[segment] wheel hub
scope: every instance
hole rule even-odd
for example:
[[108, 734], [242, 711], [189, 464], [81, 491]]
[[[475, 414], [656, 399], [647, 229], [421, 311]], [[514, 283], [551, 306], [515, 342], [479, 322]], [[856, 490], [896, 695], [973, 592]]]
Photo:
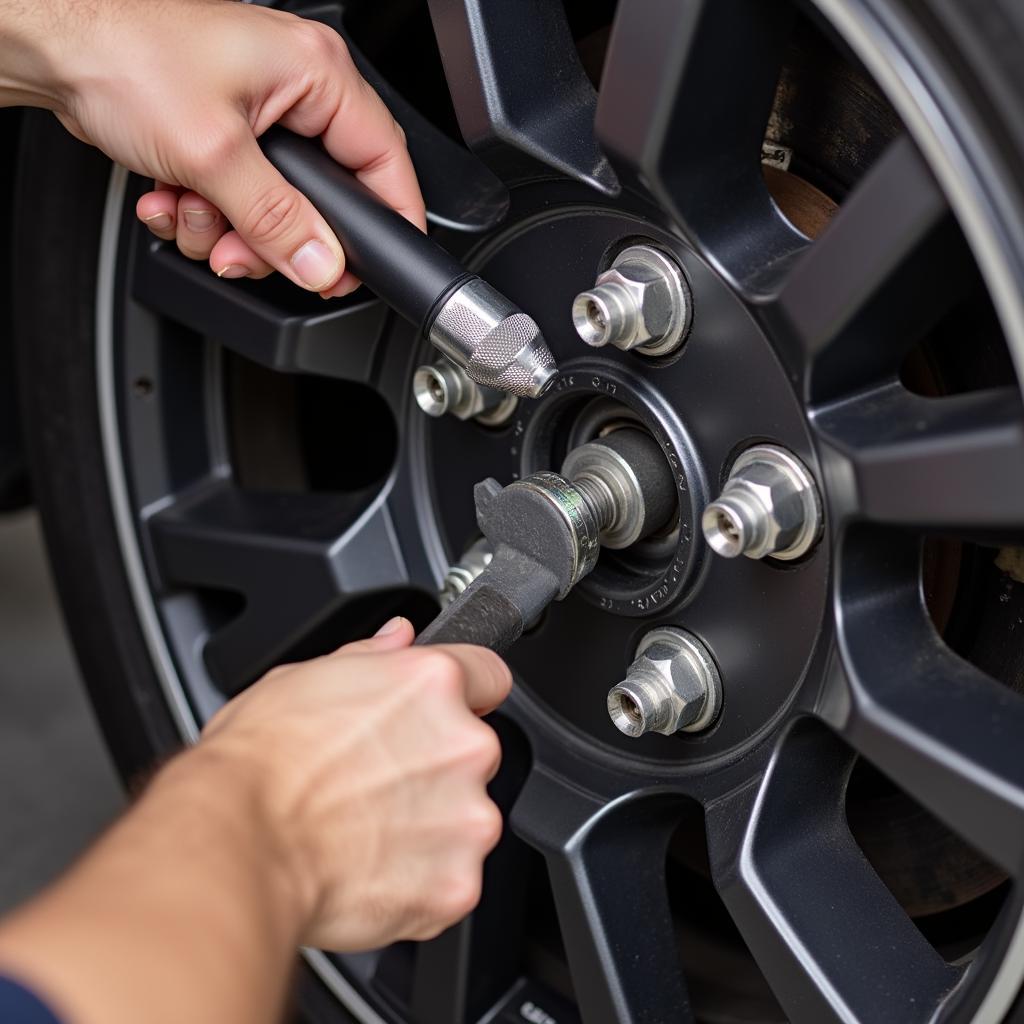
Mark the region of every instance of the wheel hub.
[[[522, 400], [507, 426], [492, 428], [447, 417], [430, 421], [413, 409], [411, 426], [421, 437], [434, 486], [431, 505], [445, 549], [457, 557], [477, 536], [472, 516], [472, 484], [489, 475], [505, 483], [541, 470], [560, 469], [567, 451], [628, 423], [655, 437], [676, 480], [678, 513], [661, 533], [622, 551], [604, 550], [594, 571], [564, 603], [554, 605], [509, 657], [523, 684], [561, 725], [585, 736], [594, 750], [629, 752], [683, 765], [748, 748], [779, 720], [807, 677], [823, 617], [829, 557], [823, 546], [789, 569], [773, 564], [724, 564], [710, 553], [699, 530], [703, 510], [720, 489], [736, 456], [752, 444], [770, 442], [796, 452], [808, 466], [815, 463], [801, 405], [769, 340], [722, 281], [680, 242], [657, 226], [654, 212], [636, 202], [632, 211], [578, 204], [571, 188], [534, 185], [521, 188], [513, 203], [514, 226], [476, 252], [472, 267], [534, 314], [559, 362], [560, 376], [541, 400]], [[672, 254], [683, 270], [692, 293], [692, 327], [683, 348], [661, 359], [609, 347], [593, 352], [576, 336], [571, 313], [573, 301], [623, 248], [647, 240]], [[718, 659], [723, 682], [723, 710], [715, 725], [703, 735], [623, 737], [609, 720], [605, 705], [608, 689], [621, 680], [646, 630], [660, 625], [680, 626], [698, 635]]]

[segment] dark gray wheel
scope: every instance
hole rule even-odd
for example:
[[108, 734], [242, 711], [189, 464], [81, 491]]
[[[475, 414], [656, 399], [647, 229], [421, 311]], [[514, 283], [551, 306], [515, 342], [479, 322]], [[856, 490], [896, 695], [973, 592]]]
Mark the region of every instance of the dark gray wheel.
[[[424, 416], [412, 398], [412, 376], [429, 349], [366, 293], [327, 306], [278, 282], [222, 282], [138, 229], [130, 210], [143, 185], [38, 120], [29, 122], [21, 156], [18, 309], [22, 377], [36, 485], [72, 630], [111, 744], [128, 774], [190, 737], [219, 704], [274, 664], [331, 649], [398, 612], [429, 622], [447, 565], [476, 539], [471, 484], [559, 466], [567, 449], [625, 422], [656, 437], [680, 484], [672, 526], [628, 551], [605, 551], [595, 572], [524, 637], [511, 656], [518, 687], [495, 721], [507, 754], [494, 794], [507, 813], [506, 837], [488, 863], [480, 909], [438, 940], [337, 958], [310, 951], [301, 1009], [312, 1021], [663, 1024], [672, 1021], [998, 1022], [1012, 1012], [1024, 977], [1024, 923], [1018, 878], [1024, 866], [1024, 417], [1016, 368], [1024, 367], [1024, 15], [1009, 0], [969, 10], [951, 0], [633, 0], [610, 4], [399, 0], [306, 8], [345, 33], [407, 130], [438, 238], [538, 320], [563, 370], [557, 386], [500, 425]], [[795, 561], [718, 558], [702, 540], [699, 519], [741, 452], [762, 443], [796, 454], [821, 491], [824, 527], [819, 543]], [[693, 325], [682, 349], [658, 358], [582, 345], [572, 326], [571, 303], [625, 246], [647, 242], [675, 256], [693, 296]], [[683, 628], [709, 651], [723, 682], [717, 721], [701, 732], [627, 738], [612, 726], [604, 701], [646, 634], [662, 625]], [[35, 269], [56, 249], [66, 253], [62, 302]]]

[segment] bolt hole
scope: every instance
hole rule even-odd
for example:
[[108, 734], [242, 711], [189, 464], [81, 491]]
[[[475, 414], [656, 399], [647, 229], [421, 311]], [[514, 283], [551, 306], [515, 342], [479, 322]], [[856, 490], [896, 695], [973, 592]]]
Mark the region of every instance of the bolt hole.
[[607, 326], [607, 321], [601, 309], [595, 301], [589, 300], [586, 306], [586, 316], [589, 323], [597, 332], [603, 333]]
[[445, 391], [442, 383], [438, 377], [432, 376], [429, 380], [427, 387], [430, 398], [435, 402], [440, 404], [444, 402], [445, 398]]
[[739, 527], [732, 516], [723, 511], [718, 513], [716, 524], [718, 530], [724, 539], [732, 546], [739, 544], [741, 537], [741, 532]]
[[643, 716], [640, 707], [633, 697], [624, 693], [618, 694], [619, 707], [622, 713], [631, 725], [638, 727], [643, 724]]
[[153, 381], [147, 377], [139, 377], [133, 382], [132, 389], [135, 396], [142, 398], [150, 396], [154, 389]]

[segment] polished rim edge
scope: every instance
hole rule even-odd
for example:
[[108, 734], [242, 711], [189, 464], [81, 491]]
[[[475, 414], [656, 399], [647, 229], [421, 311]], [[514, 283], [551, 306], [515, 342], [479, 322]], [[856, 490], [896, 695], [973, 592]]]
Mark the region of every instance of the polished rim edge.
[[[882, 88], [927, 159], [957, 217], [993, 299], [1020, 380], [1024, 381], [1024, 295], [1015, 283], [1012, 255], [993, 230], [994, 211], [989, 209], [975, 169], [963, 145], [947, 123], [933, 97], [940, 83], [924, 81], [899, 43], [908, 44], [901, 25], [884, 24], [868, 3], [852, 3], [848, 0], [812, 0], [838, 30]], [[111, 504], [126, 574], [151, 659], [177, 726], [186, 742], [195, 742], [200, 728], [176, 672], [148, 586], [130, 506], [120, 444], [114, 377], [113, 322], [117, 255], [128, 171], [115, 165], [108, 186], [99, 247], [95, 324], [97, 388], [101, 434]], [[1024, 982], [1024, 918], [1022, 914], [1007, 945], [1002, 962], [973, 1019], [973, 1024], [996, 1024], [1003, 1019]], [[364, 1024], [385, 1024], [321, 950], [303, 949], [304, 958], [344, 1006]]]
[[[106, 196], [99, 247], [95, 317], [97, 392], [103, 452], [111, 504], [125, 571], [144, 637], [159, 681], [176, 724], [184, 740], [190, 744], [198, 739], [200, 728], [177, 674], [160, 625], [158, 613], [149, 590], [130, 505], [118, 430], [118, 405], [115, 390], [113, 331], [117, 256], [125, 195], [129, 174], [125, 168], [115, 165], [112, 169]], [[322, 951], [305, 947], [301, 953], [309, 965], [348, 1011], [356, 1016], [361, 1024], [387, 1024], [369, 1005]]]
[[[866, 3], [853, 3], [849, 0], [812, 0], [830, 22], [835, 26], [882, 88], [923, 153], [953, 209], [993, 299], [1020, 382], [1024, 382], [1024, 294], [1012, 273], [1013, 256], [997, 238], [992, 211], [986, 208], [981, 184], [966, 153], [932, 96], [939, 83], [923, 81], [906, 54], [899, 49], [898, 38], [907, 46], [906, 34], [898, 24], [884, 25]], [[998, 970], [973, 1019], [973, 1024], [997, 1024], [1002, 1021], [1024, 983], [1024, 914], [1014, 928]], [[972, 182], [973, 188], [965, 187], [965, 181]]]

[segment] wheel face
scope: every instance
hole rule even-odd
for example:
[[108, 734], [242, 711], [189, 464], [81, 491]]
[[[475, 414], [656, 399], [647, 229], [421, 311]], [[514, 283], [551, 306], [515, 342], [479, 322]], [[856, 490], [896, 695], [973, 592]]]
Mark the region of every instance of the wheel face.
[[[1024, 733], [1021, 666], [996, 619], [1018, 613], [1024, 420], [1009, 361], [1021, 340], [990, 276], [979, 277], [951, 204], [977, 252], [981, 221], [951, 184], [892, 90], [884, 57], [896, 26], [857, 7], [746, 2], [657, 5], [621, 0], [604, 60], [595, 124], [615, 172], [585, 131], [539, 131], [527, 148], [563, 174], [542, 177], [513, 158], [525, 61], [535, 93], [546, 75], [543, 61], [487, 45], [505, 14], [489, 8], [476, 55], [508, 95], [489, 137], [474, 136], [472, 81], [453, 97], [468, 138], [496, 156], [501, 183], [463, 153], [457, 190], [431, 164], [421, 171], [436, 223], [473, 225], [476, 234], [441, 228], [438, 237], [539, 322], [563, 370], [556, 388], [497, 427], [423, 415], [412, 400], [412, 373], [431, 354], [413, 331], [363, 295], [327, 307], [282, 285], [219, 281], [148, 238], [128, 216], [140, 184], [115, 173], [107, 209], [98, 296], [98, 377], [112, 486], [141, 616], [186, 737], [225, 699], [280, 661], [313, 654], [365, 633], [397, 611], [428, 622], [446, 566], [475, 538], [471, 484], [558, 467], [567, 450], [621, 421], [639, 425], [657, 439], [677, 478], [678, 521], [634, 550], [604, 553], [594, 574], [544, 616], [511, 653], [518, 686], [496, 721], [506, 753], [494, 795], [507, 814], [506, 837], [487, 864], [481, 908], [438, 941], [351, 957], [311, 957], [346, 1007], [362, 1021], [653, 1021], [997, 1020], [1016, 993], [1024, 781], [1014, 740]], [[825, 533], [810, 553], [793, 563], [715, 557], [699, 535], [700, 517], [742, 450], [766, 442], [795, 453], [818, 481]], [[682, 350], [663, 358], [585, 347], [573, 332], [570, 305], [622, 247], [652, 242], [678, 260], [693, 294], [694, 322]], [[645, 635], [658, 626], [681, 626], [709, 648], [723, 680], [724, 703], [714, 727], [700, 733], [627, 739], [611, 725], [604, 702]], [[839, 34], [889, 91], [917, 142], [882, 99], [853, 157], [831, 161], [786, 143], [807, 138], [778, 114], [801, 114], [801, 51], [869, 82], [841, 50]], [[437, 3], [434, 16], [449, 77], [461, 52], [463, 4]], [[561, 21], [516, 27], [544, 34], [572, 69], [578, 44]], [[754, 159], [766, 134], [794, 160], [781, 180]], [[449, 158], [451, 146], [417, 120], [419, 153]], [[727, 88], [708, 54], [730, 54]], [[964, 327], [975, 329], [977, 352], [963, 352]], [[976, 607], [990, 596], [1002, 610], [982, 618]]]

